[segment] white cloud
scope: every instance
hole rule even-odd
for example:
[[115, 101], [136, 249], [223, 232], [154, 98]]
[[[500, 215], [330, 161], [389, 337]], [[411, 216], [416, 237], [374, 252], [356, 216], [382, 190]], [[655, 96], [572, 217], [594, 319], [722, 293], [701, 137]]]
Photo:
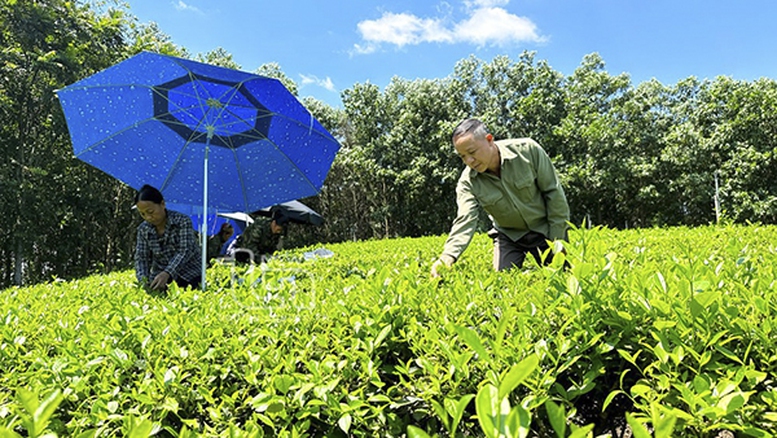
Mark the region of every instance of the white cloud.
[[188, 4], [181, 0], [176, 1], [178, 2], [173, 1], [173, 5], [177, 10], [182, 11], [187, 11], [196, 13], [202, 15], [203, 13], [200, 9], [195, 6]]
[[467, 7], [473, 9], [484, 8], [488, 8], [500, 6], [506, 6], [509, 2], [509, 0], [465, 0], [464, 2]]
[[505, 46], [513, 42], [529, 41], [534, 42], [542, 42], [544, 39], [538, 35], [536, 25], [527, 18], [514, 15], [501, 8], [481, 8], [474, 11], [469, 19], [457, 24], [454, 29], [458, 41], [475, 43], [480, 46], [491, 44]]
[[337, 91], [335, 87], [333, 82], [330, 77], [326, 77], [325, 79], [321, 79], [314, 75], [308, 75], [300, 74], [302, 86], [312, 84], [319, 86], [329, 91], [333, 92]]
[[365, 20], [356, 24], [363, 43], [355, 44], [352, 53], [359, 54], [368, 54], [377, 51], [383, 43], [400, 47], [432, 42], [441, 43], [468, 43], [480, 46], [491, 45], [503, 46], [523, 42], [542, 42], [546, 39], [539, 35], [537, 27], [530, 19], [513, 14], [500, 7], [508, 4], [510, 0], [463, 0], [467, 10], [467, 19], [451, 24], [450, 18], [423, 18], [407, 13], [397, 13], [385, 12], [381, 18], [374, 20]]
[[379, 48], [379, 44], [365, 44], [367, 45], [354, 44], [354, 49], [350, 52], [353, 54], [369, 54], [374, 52]]
[[410, 44], [417, 44], [421, 42], [448, 42], [452, 40], [452, 36], [439, 19], [423, 19], [410, 14], [404, 13], [397, 14], [388, 12], [384, 14], [379, 20], [365, 20], [356, 25], [364, 40], [374, 44], [384, 42], [396, 45], [400, 47]]

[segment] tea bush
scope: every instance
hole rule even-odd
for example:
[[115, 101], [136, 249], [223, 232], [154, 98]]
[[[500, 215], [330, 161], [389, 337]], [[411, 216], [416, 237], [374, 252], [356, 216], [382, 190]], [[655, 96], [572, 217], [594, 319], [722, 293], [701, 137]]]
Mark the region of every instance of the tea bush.
[[548, 437], [621, 436], [692, 437], [715, 436], [725, 430], [739, 436], [771, 437], [777, 417], [777, 391], [774, 385], [777, 337], [775, 286], [777, 279], [777, 227], [756, 225], [614, 231], [602, 228], [572, 230], [566, 256], [543, 268], [530, 261], [522, 269], [499, 273], [491, 271], [491, 242], [483, 235], [476, 236], [468, 252], [440, 279], [429, 278], [430, 268], [445, 237], [353, 242], [326, 246], [335, 254], [329, 258], [310, 257], [313, 247], [284, 252], [264, 266], [242, 267], [219, 265], [208, 270], [208, 291], [172, 288], [165, 294], [150, 294], [135, 286], [132, 272], [3, 290], [0, 300], [0, 436], [253, 436], [316, 437], [485, 436]]

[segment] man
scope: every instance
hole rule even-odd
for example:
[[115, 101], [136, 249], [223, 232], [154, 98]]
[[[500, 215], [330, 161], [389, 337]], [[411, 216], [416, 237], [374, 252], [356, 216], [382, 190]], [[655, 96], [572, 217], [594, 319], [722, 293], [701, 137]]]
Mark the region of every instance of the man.
[[[276, 251], [281, 249], [284, 230], [288, 220], [281, 210], [274, 210], [271, 218], [260, 216], [254, 218], [254, 222], [248, 225], [244, 231], [234, 242], [235, 252], [240, 249], [245, 249], [250, 250], [256, 259], [262, 261], [271, 255]], [[236, 256], [237, 261], [245, 261], [240, 259]]]
[[[569, 219], [569, 207], [555, 168], [545, 151], [532, 139], [524, 138], [495, 141], [482, 121], [472, 118], [463, 121], [453, 130], [452, 143], [458, 154], [467, 166], [461, 174], [456, 188], [458, 212], [440, 258], [432, 266], [431, 273], [433, 277], [439, 276], [441, 266], [451, 266], [467, 248], [477, 228], [479, 206], [490, 215], [493, 227], [488, 234], [494, 241], [494, 269], [501, 270], [522, 266], [528, 252], [541, 264], [542, 253], [549, 248], [548, 241], [565, 241], [567, 237], [567, 223]], [[550, 262], [550, 256], [544, 262]]]

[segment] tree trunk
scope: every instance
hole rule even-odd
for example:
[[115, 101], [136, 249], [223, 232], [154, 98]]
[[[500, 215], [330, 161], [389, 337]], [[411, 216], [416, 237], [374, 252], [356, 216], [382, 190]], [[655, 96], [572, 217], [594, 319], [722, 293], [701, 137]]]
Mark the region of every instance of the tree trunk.
[[22, 246], [23, 242], [17, 236], [17, 242], [15, 252], [14, 280], [14, 284], [18, 286], [22, 286], [23, 272], [23, 250]]

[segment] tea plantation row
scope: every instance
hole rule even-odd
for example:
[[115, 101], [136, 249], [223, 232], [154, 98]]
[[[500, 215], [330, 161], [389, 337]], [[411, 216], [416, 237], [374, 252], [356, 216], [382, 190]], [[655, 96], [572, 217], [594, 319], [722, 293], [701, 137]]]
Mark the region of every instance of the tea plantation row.
[[491, 271], [491, 241], [479, 234], [463, 258], [439, 280], [430, 278], [429, 269], [443, 243], [444, 237], [356, 242], [326, 246], [335, 255], [328, 258], [304, 257], [313, 248], [284, 252], [266, 265], [252, 267], [216, 266], [209, 270], [209, 291], [172, 289], [165, 295], [148, 294], [134, 285], [132, 271], [0, 291], [0, 436], [171, 436], [392, 437], [459, 436], [572, 437], [599, 436], [714, 437], [726, 430], [736, 436], [770, 437], [777, 427], [777, 296], [777, 227], [757, 225], [617, 231], [597, 228], [572, 230], [567, 248], [568, 270], [559, 256], [552, 265], [498, 273]]

